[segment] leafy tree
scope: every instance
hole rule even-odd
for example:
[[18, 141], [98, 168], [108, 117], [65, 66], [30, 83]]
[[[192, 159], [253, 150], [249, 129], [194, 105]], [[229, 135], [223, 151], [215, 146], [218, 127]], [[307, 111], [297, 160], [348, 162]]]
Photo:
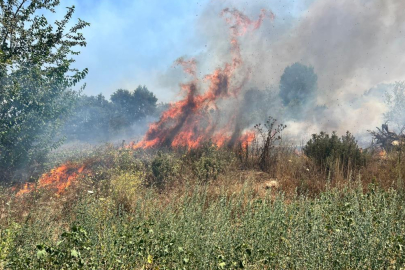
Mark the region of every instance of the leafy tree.
[[304, 105], [305, 105], [314, 100], [316, 89], [317, 91], [317, 76], [314, 72], [313, 67], [309, 67], [301, 64], [302, 63], [294, 63], [293, 65], [289, 66], [285, 69], [283, 74], [280, 80], [280, 91], [279, 93], [284, 105], [286, 106], [290, 106], [292, 110], [294, 116], [299, 116], [303, 109]]
[[134, 136], [137, 131], [141, 130], [139, 126], [134, 126], [134, 123], [143, 119], [148, 116], [157, 117], [167, 107], [163, 104], [156, 104], [157, 98], [145, 87], [138, 87], [135, 91], [131, 92], [127, 90], [120, 89], [113, 93], [111, 97], [111, 103], [101, 94], [97, 96], [89, 96], [83, 95], [78, 98], [73, 114], [69, 116], [64, 126], [63, 132], [69, 141], [76, 140], [91, 142], [98, 141], [106, 141], [114, 138], [117, 134], [122, 135], [124, 131], [129, 136]]
[[69, 117], [64, 126], [63, 133], [67, 136], [67, 140], [93, 141], [104, 141], [109, 138], [110, 122], [112, 109], [111, 103], [101, 94], [94, 96], [90, 96], [82, 95], [78, 100], [75, 107], [75, 112]]
[[157, 97], [144, 86], [139, 86], [135, 91], [131, 92], [127, 90], [121, 89], [118, 90], [111, 95], [111, 100], [114, 106], [115, 115], [113, 120], [117, 129], [120, 126], [126, 126], [130, 125], [139, 120], [149, 115], [153, 115], [156, 109]]
[[85, 39], [80, 31], [90, 24], [79, 19], [77, 23], [67, 30], [68, 24], [75, 10], [74, 6], [68, 7], [65, 16], [51, 24], [43, 14], [46, 10], [55, 13], [55, 9], [59, 4], [59, 0], [0, 0], [0, 145], [0, 180], [6, 181], [18, 176], [14, 173], [20, 168], [28, 169], [31, 165], [40, 164], [48, 151], [61, 143], [54, 140], [57, 129], [60, 125], [61, 115], [67, 114], [76, 97], [77, 93], [69, 89], [85, 77], [88, 71], [85, 69], [80, 71], [71, 67], [74, 61], [73, 56], [80, 54], [75, 48], [86, 45]]

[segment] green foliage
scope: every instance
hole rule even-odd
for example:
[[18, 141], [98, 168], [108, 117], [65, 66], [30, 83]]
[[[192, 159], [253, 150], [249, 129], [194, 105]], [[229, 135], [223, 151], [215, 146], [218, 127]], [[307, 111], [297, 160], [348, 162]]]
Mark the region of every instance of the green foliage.
[[93, 196], [82, 199], [75, 207], [75, 215], [66, 219], [71, 228], [54, 240], [44, 242], [36, 236], [37, 230], [43, 230], [43, 226], [36, 227], [29, 223], [22, 224], [26, 229], [20, 237], [31, 244], [23, 245], [17, 241], [13, 242], [5, 262], [6, 267], [16, 269], [180, 269], [372, 269], [399, 269], [405, 266], [404, 234], [405, 226], [405, 210], [402, 197], [394, 190], [384, 191], [374, 187], [364, 195], [362, 186], [340, 190], [329, 190], [316, 199], [297, 197], [287, 203], [282, 195], [269, 195], [260, 199], [252, 199], [252, 190], [245, 190], [239, 194], [230, 196], [223, 193], [211, 198], [206, 191], [198, 188], [176, 201], [168, 201], [164, 207], [157, 207], [154, 193], [135, 200], [132, 212], [110, 211], [111, 201]]
[[89, 96], [83, 95], [79, 97], [75, 106], [73, 114], [68, 116], [63, 128], [63, 132], [66, 136], [68, 140], [91, 141], [91, 142], [98, 141], [105, 141], [109, 139], [110, 122], [112, 111], [110, 102], [106, 100], [104, 96], [101, 94], [97, 96]]
[[0, 229], [0, 269], [4, 269], [5, 266], [4, 263], [9, 255], [10, 250], [12, 250], [14, 242], [21, 226], [18, 223], [12, 222], [7, 229]]
[[316, 164], [329, 171], [335, 168], [336, 164], [338, 164], [340, 169], [342, 169], [346, 177], [351, 170], [355, 170], [366, 164], [366, 155], [362, 153], [353, 135], [352, 135], [347, 130], [347, 134], [339, 138], [334, 131], [331, 136], [323, 131], [319, 134], [313, 134], [311, 139], [307, 143], [303, 149], [304, 153], [310, 158], [315, 161]]
[[151, 162], [151, 167], [153, 178], [148, 184], [159, 188], [163, 188], [166, 184], [174, 180], [179, 177], [181, 167], [180, 160], [173, 155], [168, 153], [164, 153], [160, 151], [153, 159]]
[[112, 107], [114, 114], [111, 121], [115, 125], [115, 129], [118, 129], [134, 123], [139, 120], [149, 116], [153, 115], [156, 109], [157, 97], [144, 86], [138, 86], [138, 88], [131, 92], [127, 90], [120, 89], [115, 92], [111, 95]]
[[283, 74], [280, 80], [280, 91], [279, 93], [284, 105], [286, 106], [290, 106], [290, 111], [292, 111], [293, 117], [299, 118], [303, 109], [303, 106], [309, 102], [313, 101], [316, 93], [317, 87], [317, 76], [314, 72], [313, 67], [308, 67], [299, 63], [294, 63], [293, 65], [289, 66], [285, 69]]
[[224, 172], [227, 164], [227, 160], [224, 160], [220, 152], [215, 145], [206, 147], [202, 154], [200, 158], [193, 162], [193, 171], [197, 178], [201, 181], [206, 182], [204, 181], [215, 180], [219, 174]]
[[64, 232], [61, 236], [61, 240], [54, 245], [40, 244], [36, 245], [36, 252], [35, 256], [17, 256], [12, 258], [8, 266], [17, 269], [52, 269], [56, 267], [63, 269], [82, 269], [84, 268], [91, 269], [92, 264], [91, 259], [88, 255], [91, 248], [91, 244], [89, 241], [88, 233], [80, 226], [73, 226], [70, 231]]
[[234, 160], [234, 156], [227, 151], [219, 148], [211, 142], [206, 142], [199, 147], [195, 149], [190, 150], [185, 157], [185, 162], [191, 163], [191, 167], [194, 174], [200, 182], [206, 182], [210, 180], [215, 180], [220, 174], [225, 172], [227, 168]]
[[75, 47], [86, 45], [85, 39], [80, 31], [90, 24], [79, 19], [78, 23], [66, 30], [74, 12], [74, 7], [68, 7], [64, 18], [51, 24], [42, 13], [46, 10], [53, 12], [55, 7], [59, 5], [59, 0], [46, 1], [42, 0], [21, 1], [8, 0], [0, 2], [1, 13], [0, 18], [0, 149], [0, 181], [11, 181], [19, 167], [28, 170], [30, 165], [40, 164], [47, 152], [59, 145], [60, 141], [55, 139], [61, 116], [66, 115], [70, 110], [77, 94], [69, 89], [83, 79], [87, 73], [87, 69], [80, 71], [70, 66], [75, 60], [71, 57], [79, 54]]
[[143, 181], [143, 174], [140, 172], [127, 172], [121, 171], [117, 174], [113, 174], [111, 177], [110, 184], [111, 196], [114, 201], [116, 201], [119, 206], [125, 209], [131, 209], [132, 204], [134, 201], [138, 192]]
[[156, 105], [157, 99], [145, 86], [139, 86], [136, 90], [131, 91], [120, 89], [115, 92], [111, 95], [111, 101], [106, 100], [102, 94], [95, 96], [89, 96], [83, 95], [79, 97], [75, 107], [75, 111], [72, 115], [68, 117], [63, 130], [66, 135], [68, 140], [75, 140], [92, 142], [97, 141], [106, 141], [113, 138], [120, 132], [126, 133], [130, 136], [136, 135], [140, 129], [139, 125], [134, 126], [137, 122], [145, 120], [146, 117], [157, 116], [161, 111], [162, 105]]

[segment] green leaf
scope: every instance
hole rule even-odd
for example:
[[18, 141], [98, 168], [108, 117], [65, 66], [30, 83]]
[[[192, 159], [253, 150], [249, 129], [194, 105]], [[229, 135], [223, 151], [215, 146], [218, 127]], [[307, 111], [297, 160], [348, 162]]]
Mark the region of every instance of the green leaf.
[[39, 259], [43, 258], [47, 256], [47, 253], [45, 249], [40, 249], [42, 250], [38, 250], [36, 256], [37, 254], [37, 258]]
[[71, 252], [71, 256], [77, 258], [79, 257], [79, 255], [78, 251], [77, 251], [74, 249], [72, 249]]
[[226, 265], [226, 263], [224, 262], [222, 262], [218, 264], [218, 266], [220, 269], [224, 269]]

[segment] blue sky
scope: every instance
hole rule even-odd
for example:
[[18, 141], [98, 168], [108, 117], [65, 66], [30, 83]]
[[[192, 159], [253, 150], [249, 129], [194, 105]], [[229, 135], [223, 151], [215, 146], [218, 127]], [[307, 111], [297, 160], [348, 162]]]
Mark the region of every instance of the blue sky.
[[[171, 66], [174, 60], [185, 54], [192, 55], [201, 48], [193, 41], [195, 18], [198, 17], [203, 5], [209, 1], [203, 0], [172, 1], [168, 0], [144, 0], [130, 1], [94, 0], [66, 1], [62, 0], [61, 7], [69, 6], [73, 4], [77, 7], [75, 17], [90, 22], [91, 26], [84, 31], [88, 44], [86, 48], [81, 49], [81, 55], [77, 57], [76, 67], [82, 68], [89, 67], [89, 73], [85, 81], [87, 85], [85, 93], [94, 95], [102, 92], [107, 97], [118, 88], [127, 88], [131, 90], [140, 84], [147, 84], [156, 72], [166, 69]], [[62, 14], [63, 10], [57, 9], [57, 17]], [[165, 96], [164, 93], [155, 93], [159, 96]]]

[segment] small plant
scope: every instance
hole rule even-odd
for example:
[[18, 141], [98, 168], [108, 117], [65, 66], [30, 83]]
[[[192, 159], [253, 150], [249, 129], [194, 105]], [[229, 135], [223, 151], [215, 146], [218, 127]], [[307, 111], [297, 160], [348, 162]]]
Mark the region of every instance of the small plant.
[[132, 202], [134, 201], [141, 185], [143, 177], [142, 173], [138, 172], [134, 173], [130, 172], [120, 172], [120, 173], [111, 177], [111, 184], [112, 196], [119, 205], [123, 207], [127, 210], [131, 209]]
[[270, 116], [264, 125], [264, 127], [260, 124], [255, 125], [255, 129], [256, 129], [262, 142], [262, 145], [259, 150], [259, 157], [258, 164], [261, 170], [267, 172], [272, 172], [275, 167], [277, 160], [277, 156], [274, 150], [277, 142], [281, 140], [281, 133], [287, 126], [283, 124], [276, 125], [277, 120], [271, 117]]

